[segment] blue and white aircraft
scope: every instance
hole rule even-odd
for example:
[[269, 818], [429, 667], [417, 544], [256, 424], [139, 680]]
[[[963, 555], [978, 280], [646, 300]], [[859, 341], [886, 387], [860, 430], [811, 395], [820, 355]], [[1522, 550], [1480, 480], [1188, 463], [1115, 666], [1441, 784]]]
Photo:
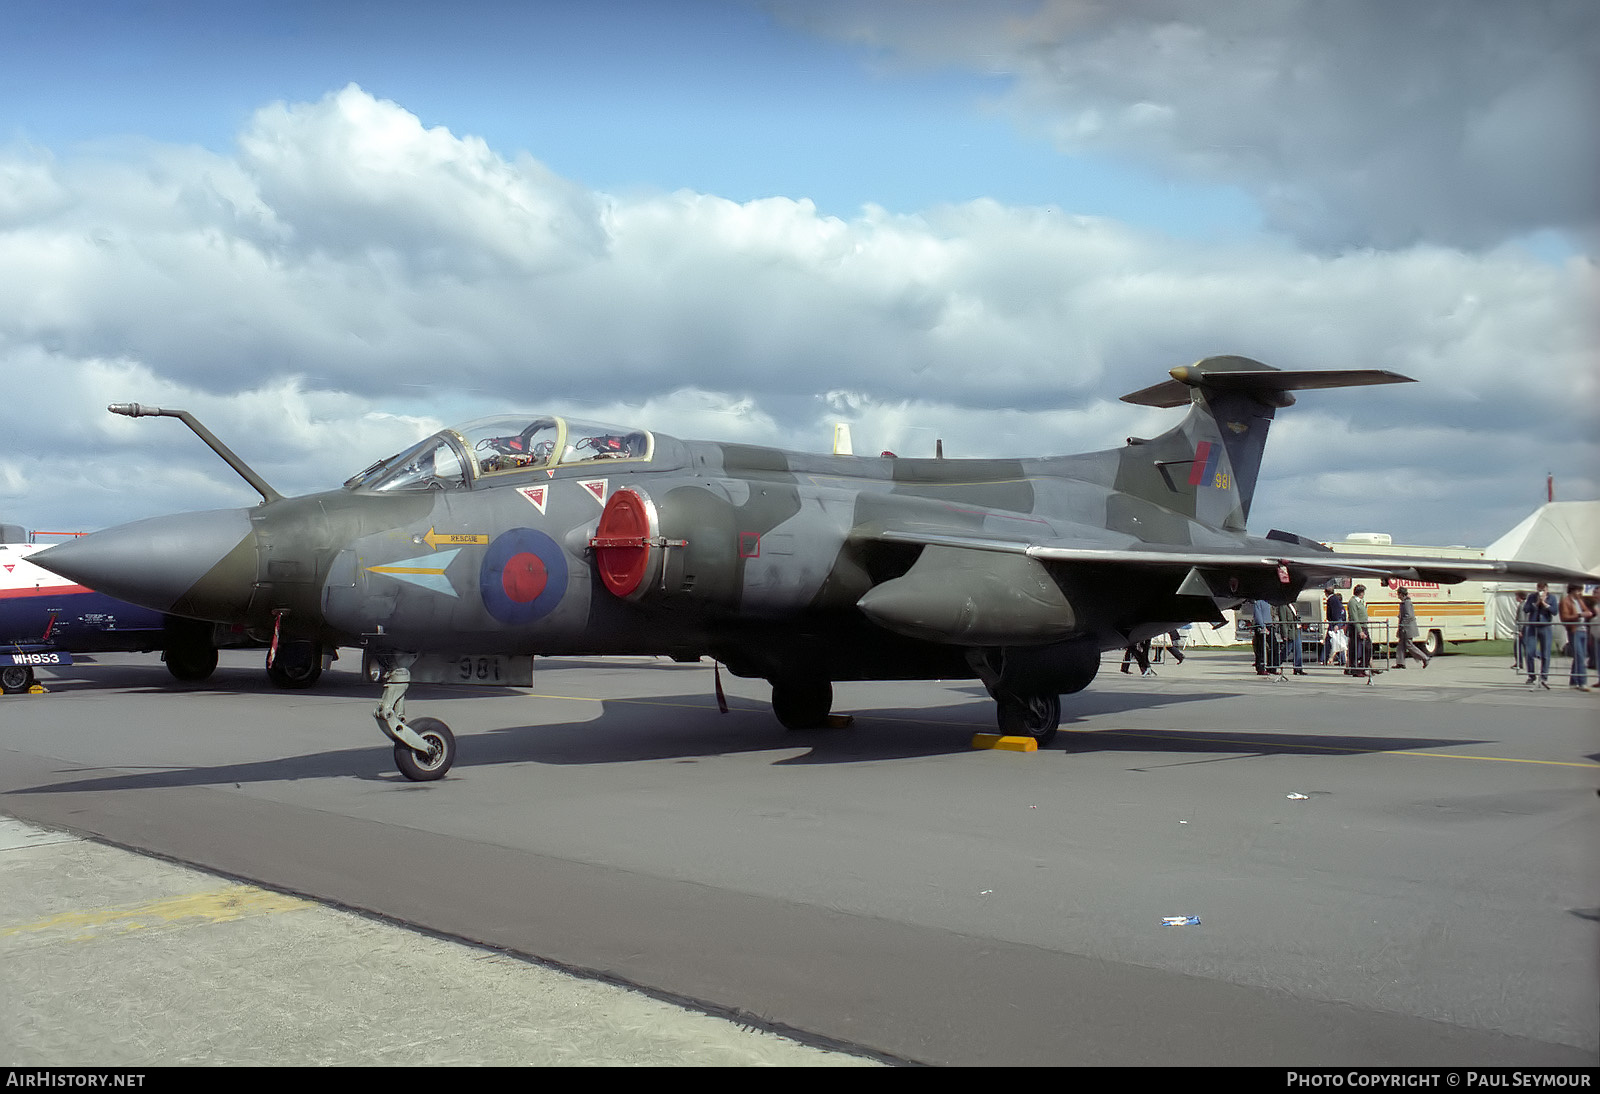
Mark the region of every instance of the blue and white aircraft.
[[[74, 653], [161, 651], [168, 670], [177, 680], [193, 682], [208, 678], [217, 664], [217, 645], [256, 645], [244, 637], [218, 633], [213, 623], [181, 618], [119, 600], [33, 565], [28, 557], [48, 544], [20, 542], [26, 538], [19, 527], [6, 525], [4, 539], [19, 542], [0, 542], [0, 692], [10, 694], [28, 691], [35, 682], [35, 669], [72, 666]], [[300, 686], [294, 681], [280, 686]]]

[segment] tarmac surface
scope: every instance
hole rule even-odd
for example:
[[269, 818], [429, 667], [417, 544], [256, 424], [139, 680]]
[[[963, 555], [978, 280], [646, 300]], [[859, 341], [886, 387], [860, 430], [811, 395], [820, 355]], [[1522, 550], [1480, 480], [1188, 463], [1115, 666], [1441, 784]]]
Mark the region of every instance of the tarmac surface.
[[642, 659], [540, 662], [532, 689], [413, 687], [408, 714], [447, 720], [461, 745], [457, 767], [437, 784], [405, 782], [371, 717], [377, 688], [338, 666], [311, 692], [278, 692], [265, 682], [258, 652], [228, 652], [206, 685], [177, 685], [154, 657], [109, 655], [41, 679], [48, 694], [0, 697], [0, 815], [0, 942], [0, 1062], [16, 1065], [311, 1064], [1055, 1064], [1592, 1066], [1600, 1061], [1600, 694], [1568, 691], [1563, 662], [1548, 691], [1528, 691], [1500, 658], [1457, 656], [1367, 682], [1326, 670], [1263, 680], [1239, 651], [1196, 650], [1151, 678], [1119, 674], [1110, 655], [1090, 690], [1063, 699], [1063, 734], [1033, 754], [973, 749], [973, 734], [993, 728], [992, 705], [973, 682], [836, 684], [836, 710], [855, 715], [851, 726], [797, 734], [777, 726], [762, 682], [722, 677], [732, 711], [717, 713], [711, 667]]

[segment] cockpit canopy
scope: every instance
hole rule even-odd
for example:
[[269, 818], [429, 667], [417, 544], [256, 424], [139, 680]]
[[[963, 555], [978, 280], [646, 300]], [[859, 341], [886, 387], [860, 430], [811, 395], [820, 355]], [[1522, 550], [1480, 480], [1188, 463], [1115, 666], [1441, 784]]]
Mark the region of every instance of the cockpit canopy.
[[650, 460], [655, 442], [651, 433], [556, 417], [499, 416], [481, 419], [440, 432], [394, 456], [382, 460], [345, 482], [345, 488], [385, 492], [434, 489], [461, 490], [491, 484], [495, 476], [620, 460]]

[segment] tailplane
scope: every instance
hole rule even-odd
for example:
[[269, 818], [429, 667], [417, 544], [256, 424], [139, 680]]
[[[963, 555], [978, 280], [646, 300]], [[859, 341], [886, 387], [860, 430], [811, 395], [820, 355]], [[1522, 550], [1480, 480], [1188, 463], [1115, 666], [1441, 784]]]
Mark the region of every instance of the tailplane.
[[1133, 443], [1125, 450], [1116, 488], [1215, 527], [1243, 532], [1246, 524], [1270, 424], [1277, 409], [1295, 404], [1294, 391], [1408, 382], [1412, 379], [1386, 370], [1286, 371], [1239, 356], [1217, 356], [1171, 370], [1171, 379], [1122, 397], [1124, 402], [1167, 408], [1191, 405], [1191, 412], [1177, 428], [1153, 440]]

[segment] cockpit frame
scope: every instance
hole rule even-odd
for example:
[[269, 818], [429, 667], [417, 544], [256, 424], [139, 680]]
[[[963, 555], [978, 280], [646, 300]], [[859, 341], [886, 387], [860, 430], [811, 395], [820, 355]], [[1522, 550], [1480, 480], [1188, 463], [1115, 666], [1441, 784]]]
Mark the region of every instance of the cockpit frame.
[[378, 462], [345, 482], [345, 489], [387, 492], [422, 490], [471, 490], [542, 470], [552, 474], [563, 469], [624, 462], [635, 463], [649, 462], [655, 454], [655, 437], [650, 431], [624, 428], [555, 416], [493, 416], [442, 430], [403, 451]]

